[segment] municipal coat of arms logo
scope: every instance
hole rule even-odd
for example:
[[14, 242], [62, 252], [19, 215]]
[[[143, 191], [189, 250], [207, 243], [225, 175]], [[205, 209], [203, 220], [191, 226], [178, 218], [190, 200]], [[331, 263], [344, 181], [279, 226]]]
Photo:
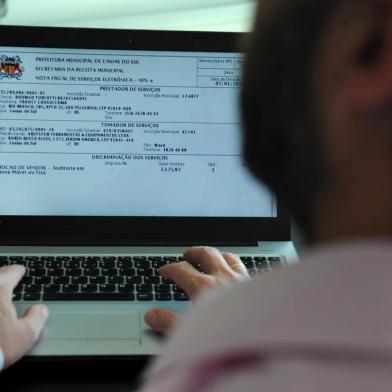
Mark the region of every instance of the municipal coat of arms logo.
[[22, 76], [24, 71], [24, 67], [22, 66], [22, 62], [19, 56], [10, 56], [2, 55], [0, 58], [0, 80], [5, 79], [15, 79], [20, 80]]

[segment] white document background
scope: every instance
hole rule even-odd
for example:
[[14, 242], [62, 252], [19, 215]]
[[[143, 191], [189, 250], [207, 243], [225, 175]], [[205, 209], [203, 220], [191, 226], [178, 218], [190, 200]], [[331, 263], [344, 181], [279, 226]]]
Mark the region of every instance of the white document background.
[[23, 69], [18, 78], [0, 73], [0, 180], [1, 186], [0, 215], [184, 216], [197, 217], [276, 217], [276, 202], [272, 193], [251, 177], [243, 163], [241, 152], [241, 128], [238, 105], [242, 58], [239, 54], [182, 52], [132, 52], [101, 50], [97, 51], [0, 47], [0, 56], [6, 56], [9, 65], [19, 55]]

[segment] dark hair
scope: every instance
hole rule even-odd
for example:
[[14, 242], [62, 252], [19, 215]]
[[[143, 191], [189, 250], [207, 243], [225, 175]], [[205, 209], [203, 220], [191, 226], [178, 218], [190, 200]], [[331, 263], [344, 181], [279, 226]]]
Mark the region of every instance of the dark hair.
[[308, 238], [312, 238], [314, 207], [320, 190], [326, 178], [322, 146], [320, 144], [318, 130], [319, 126], [312, 110], [310, 76], [315, 50], [320, 39], [323, 28], [340, 0], [287, 0], [270, 16], [263, 17], [259, 8], [254, 32], [250, 38], [248, 53], [244, 74], [244, 85], [242, 93], [242, 110], [245, 129], [245, 158], [252, 172], [261, 180], [268, 185], [290, 210]]

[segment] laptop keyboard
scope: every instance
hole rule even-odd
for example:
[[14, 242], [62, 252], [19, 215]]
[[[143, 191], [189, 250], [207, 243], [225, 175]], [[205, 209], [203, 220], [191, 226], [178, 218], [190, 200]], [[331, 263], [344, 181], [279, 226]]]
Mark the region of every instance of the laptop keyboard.
[[[99, 300], [110, 301], [185, 301], [190, 300], [185, 292], [172, 281], [161, 277], [158, 270], [163, 265], [180, 261], [183, 257], [176, 255], [162, 256], [41, 256], [9, 255], [11, 256], [0, 256], [0, 267], [15, 264], [25, 265], [27, 269], [26, 274], [15, 289], [13, 297], [13, 301], [95, 301]], [[257, 274], [281, 267], [284, 263], [282, 257], [268, 255], [264, 256], [242, 256], [241, 258], [251, 275]], [[201, 271], [200, 266], [195, 267]]]

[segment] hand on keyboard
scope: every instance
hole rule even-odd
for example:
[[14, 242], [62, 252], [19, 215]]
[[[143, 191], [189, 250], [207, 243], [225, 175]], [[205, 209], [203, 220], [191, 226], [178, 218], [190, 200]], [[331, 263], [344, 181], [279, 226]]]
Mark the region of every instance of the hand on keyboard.
[[[242, 262], [239, 256], [229, 253], [221, 252], [215, 248], [207, 247], [192, 247], [185, 252], [183, 258], [185, 261], [166, 265], [160, 268], [159, 272], [167, 279], [173, 280], [179, 287], [183, 289], [192, 300], [203, 290], [232, 282], [241, 281], [250, 277], [245, 266]], [[156, 308], [145, 313], [145, 321], [151, 328], [160, 333], [167, 334], [176, 325], [179, 320], [178, 316], [170, 310], [161, 308]]]
[[35, 305], [29, 308], [23, 317], [18, 319], [16, 311], [12, 301], [13, 290], [22, 278], [25, 272], [25, 268], [17, 265], [0, 268], [0, 347], [3, 351], [5, 362], [5, 367], [8, 367], [21, 358], [26, 352], [30, 350], [37, 340], [41, 331], [45, 324], [48, 316], [48, 310], [46, 306], [42, 305]]

